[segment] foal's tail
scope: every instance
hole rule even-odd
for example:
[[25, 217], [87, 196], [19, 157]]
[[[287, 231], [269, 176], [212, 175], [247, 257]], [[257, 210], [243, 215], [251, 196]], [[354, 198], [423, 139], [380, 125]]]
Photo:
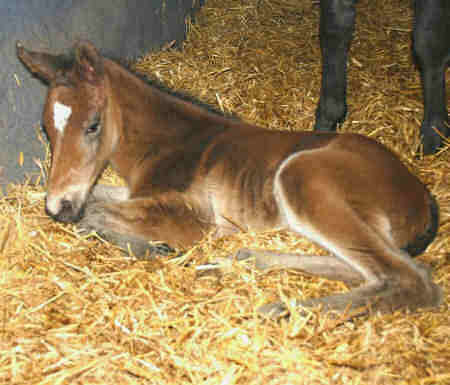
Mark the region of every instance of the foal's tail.
[[416, 239], [403, 248], [408, 254], [414, 257], [422, 253], [427, 247], [434, 239], [437, 233], [439, 225], [439, 207], [437, 202], [433, 195], [429, 191], [428, 195], [428, 199], [430, 212], [430, 220], [427, 229], [421, 234], [416, 237]]

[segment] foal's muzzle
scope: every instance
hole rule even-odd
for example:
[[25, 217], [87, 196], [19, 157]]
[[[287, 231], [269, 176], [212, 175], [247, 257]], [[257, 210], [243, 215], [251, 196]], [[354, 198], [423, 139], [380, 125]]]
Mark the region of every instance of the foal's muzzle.
[[46, 213], [55, 220], [60, 222], [67, 223], [76, 223], [82, 218], [84, 210], [84, 205], [79, 204], [75, 201], [64, 199], [59, 200], [57, 203], [54, 202], [50, 205], [47, 198], [46, 207]]

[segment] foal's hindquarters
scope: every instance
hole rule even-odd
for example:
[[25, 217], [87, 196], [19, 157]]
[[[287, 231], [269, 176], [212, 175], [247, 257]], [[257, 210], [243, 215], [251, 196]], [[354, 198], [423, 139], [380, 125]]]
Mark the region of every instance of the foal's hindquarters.
[[[435, 236], [438, 225], [438, 208], [436, 202], [422, 183], [385, 148], [361, 136], [338, 136], [335, 142], [324, 148], [297, 153], [290, 156], [279, 166], [274, 183], [275, 196], [285, 225], [289, 229], [306, 236], [331, 252], [333, 257], [270, 254], [266, 252], [254, 253], [258, 264], [262, 266], [283, 265], [283, 260], [288, 260], [287, 266], [332, 279], [342, 280], [351, 283], [362, 282], [361, 286], [347, 293], [323, 298], [296, 301], [296, 305], [309, 306], [320, 305], [326, 310], [347, 311], [354, 313], [367, 311], [367, 307], [387, 311], [406, 306], [411, 309], [438, 305], [441, 300], [440, 288], [432, 282], [429, 270], [423, 265], [414, 262], [411, 257], [421, 253]], [[275, 315], [280, 314], [286, 308], [280, 302], [262, 307], [261, 311]]]
[[[433, 198], [423, 184], [390, 152], [375, 142], [358, 135], [339, 135], [325, 145], [288, 153], [281, 157], [268, 181], [250, 195], [259, 194], [260, 205], [251, 205], [247, 199], [248, 180], [239, 180], [252, 172], [225, 172], [235, 166], [228, 164], [226, 157], [194, 183], [190, 193], [171, 192], [152, 197], [138, 197], [117, 202], [98, 202], [88, 206], [82, 224], [95, 229], [123, 247], [129, 247], [138, 254], [162, 251], [148, 245], [147, 240], [161, 240], [178, 247], [192, 244], [214, 227], [219, 234], [228, 233], [235, 223], [263, 229], [279, 226], [307, 237], [330, 252], [329, 256], [308, 256], [263, 250], [241, 250], [237, 255], [239, 259], [254, 256], [256, 267], [263, 269], [278, 267], [295, 268], [311, 274], [361, 285], [347, 293], [322, 298], [294, 301], [297, 306], [322, 306], [323, 310], [348, 311], [354, 314], [367, 311], [369, 305], [374, 310], [390, 311], [405, 306], [411, 309], [439, 305], [441, 298], [440, 288], [433, 283], [428, 268], [413, 261], [411, 257], [421, 253], [435, 236], [438, 224], [438, 208]], [[281, 302], [262, 306], [261, 311], [275, 317], [285, 312], [285, 307]], [[261, 207], [271, 204], [262, 200], [267, 194], [267, 183], [271, 185], [271, 194], [267, 199], [275, 203], [275, 214], [261, 215]], [[278, 146], [268, 144], [264, 156], [269, 159]], [[231, 137], [226, 146], [245, 150], [246, 145], [234, 143]], [[246, 157], [251, 157], [253, 151], [249, 141]], [[255, 174], [260, 173], [257, 164], [253, 163]], [[242, 167], [246, 168], [247, 162], [242, 159]], [[213, 148], [209, 156], [215, 157]]]

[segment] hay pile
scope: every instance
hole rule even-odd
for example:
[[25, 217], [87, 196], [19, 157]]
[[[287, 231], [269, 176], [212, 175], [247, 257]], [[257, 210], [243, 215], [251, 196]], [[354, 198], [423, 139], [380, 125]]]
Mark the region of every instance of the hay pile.
[[[434, 267], [434, 279], [444, 288], [445, 302], [439, 309], [408, 314], [373, 315], [342, 324], [311, 312], [306, 318], [295, 315], [282, 323], [263, 322], [254, 311], [257, 307], [276, 298], [319, 296], [346, 289], [342, 283], [307, 277], [294, 271], [276, 271], [264, 274], [250, 270], [244, 263], [228, 263], [219, 274], [199, 274], [199, 267], [245, 246], [316, 252], [315, 246], [288, 233], [243, 234], [214, 241], [208, 238], [181, 257], [148, 262], [126, 258], [113, 246], [101, 240], [80, 236], [74, 227], [55, 223], [45, 215], [43, 207], [44, 189], [32, 183], [10, 186], [9, 194], [0, 200], [0, 384], [394, 384], [450, 384], [450, 314], [448, 310], [450, 287], [450, 184], [449, 149], [434, 157], [417, 157], [419, 146], [418, 130], [422, 114], [419, 74], [413, 67], [410, 52], [411, 12], [408, 0], [363, 0], [358, 7], [357, 29], [351, 52], [349, 82], [349, 115], [341, 130], [361, 132], [382, 142], [400, 154], [405, 163], [424, 180], [437, 197], [441, 207], [441, 227], [437, 239], [419, 259]], [[208, 0], [195, 25], [191, 25], [188, 39], [182, 52], [168, 50], [143, 57], [136, 67], [173, 88], [185, 92], [243, 119], [275, 129], [301, 130], [312, 129], [320, 82], [320, 56], [318, 38], [318, 2], [291, 0]], [[108, 171], [105, 182], [118, 183], [118, 178]]]

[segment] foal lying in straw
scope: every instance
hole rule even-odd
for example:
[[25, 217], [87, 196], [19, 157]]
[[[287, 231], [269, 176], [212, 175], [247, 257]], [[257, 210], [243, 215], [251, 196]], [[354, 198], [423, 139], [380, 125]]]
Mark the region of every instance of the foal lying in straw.
[[[239, 257], [254, 256], [258, 268], [278, 266], [299, 269], [308, 273], [361, 285], [347, 293], [297, 302], [299, 306], [322, 305], [323, 310], [358, 312], [369, 305], [374, 309], [386, 311], [405, 306], [411, 308], [435, 306], [441, 302], [440, 288], [433, 283], [428, 268], [414, 262], [411, 257], [420, 254], [434, 238], [438, 225], [438, 206], [426, 188], [387, 148], [361, 135], [307, 132], [281, 132], [271, 131], [216, 114], [151, 86], [116, 63], [101, 56], [92, 44], [85, 42], [76, 45], [73, 58], [28, 51], [18, 44], [18, 56], [30, 71], [50, 86], [42, 119], [51, 143], [52, 159], [46, 204], [47, 213], [57, 221], [78, 222], [82, 228], [93, 230], [125, 249], [130, 248], [135, 255], [148, 256], [162, 251], [148, 241], [165, 241], [176, 247], [188, 247], [214, 228], [219, 236], [245, 228], [264, 230], [276, 227], [290, 230], [307, 237], [329, 251], [329, 256], [306, 256], [295, 254], [281, 254], [275, 251], [241, 251]], [[109, 162], [126, 181], [129, 188], [96, 185], [97, 178]], [[285, 311], [282, 302], [262, 306], [261, 311], [275, 316]]]

